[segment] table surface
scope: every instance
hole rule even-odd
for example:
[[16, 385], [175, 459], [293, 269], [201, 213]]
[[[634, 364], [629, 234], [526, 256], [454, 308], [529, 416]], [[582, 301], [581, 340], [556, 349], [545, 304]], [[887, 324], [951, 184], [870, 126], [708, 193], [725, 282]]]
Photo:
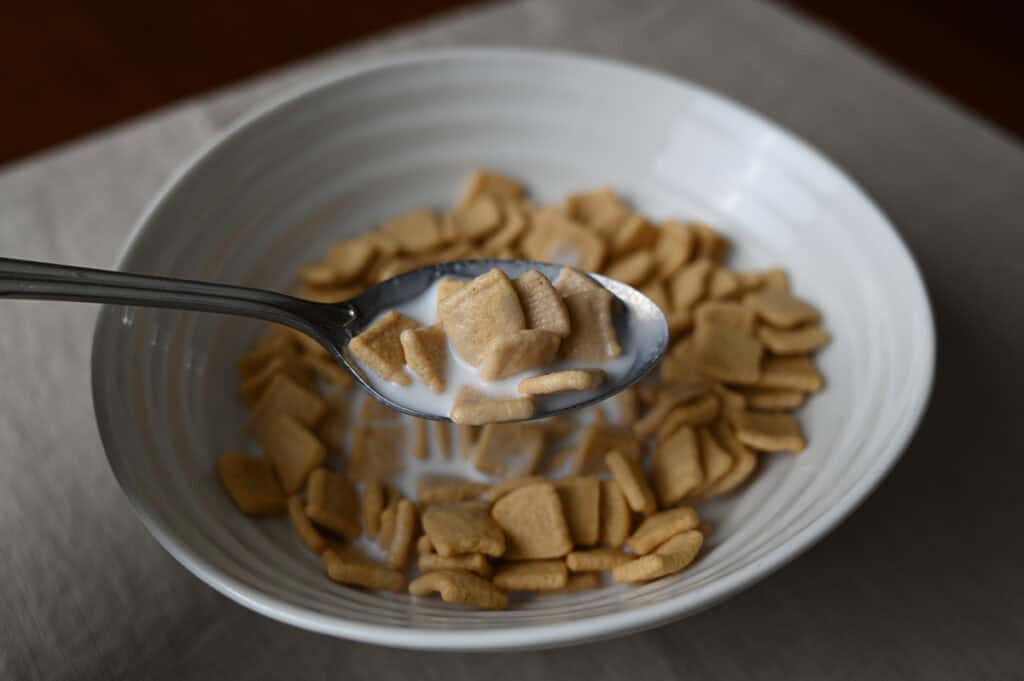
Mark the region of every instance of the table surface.
[[1019, 203], [1024, 182], [1024, 150], [1010, 138], [823, 29], [777, 6], [740, 0], [538, 0], [483, 7], [405, 29], [128, 124], [77, 144], [0, 171], [0, 254], [109, 268], [143, 206], [178, 166], [239, 115], [284, 89], [343, 66], [405, 49], [470, 44], [530, 45], [597, 53], [655, 67], [721, 91], [776, 120], [818, 147], [860, 182], [890, 216], [921, 265], [935, 307], [939, 351], [934, 396], [922, 426], [900, 464], [864, 505], [826, 540], [768, 579], [709, 611], [655, 630], [602, 643], [536, 653], [457, 655], [395, 651], [310, 634], [258, 616], [220, 596], [187, 573], [148, 536], [114, 481], [100, 446], [90, 403], [88, 358], [95, 308], [80, 305], [4, 302], [0, 352], [0, 677], [13, 679], [224, 678], [607, 679], [690, 676], [721, 679], [1010, 679], [1024, 675], [1024, 544], [1019, 530], [1024, 459], [1015, 432], [1024, 362], [1014, 346], [1024, 335], [1024, 231]]

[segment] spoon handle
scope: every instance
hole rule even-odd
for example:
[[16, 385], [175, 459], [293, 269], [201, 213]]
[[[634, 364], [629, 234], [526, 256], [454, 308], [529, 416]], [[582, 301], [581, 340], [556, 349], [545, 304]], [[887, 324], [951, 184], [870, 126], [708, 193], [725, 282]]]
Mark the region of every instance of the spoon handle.
[[328, 306], [265, 290], [229, 285], [5, 258], [0, 258], [0, 298], [72, 301], [181, 309], [253, 317], [294, 327], [324, 342], [334, 345], [322, 326], [328, 316], [325, 308], [334, 308], [335, 317], [341, 313], [337, 306]]

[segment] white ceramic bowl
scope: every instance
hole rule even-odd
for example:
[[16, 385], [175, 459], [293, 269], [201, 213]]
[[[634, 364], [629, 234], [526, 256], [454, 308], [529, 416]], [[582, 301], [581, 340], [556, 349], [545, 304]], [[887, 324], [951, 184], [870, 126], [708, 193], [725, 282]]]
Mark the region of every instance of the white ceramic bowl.
[[702, 560], [680, 575], [650, 583], [540, 599], [508, 612], [471, 612], [424, 599], [355, 590], [327, 581], [319, 562], [294, 541], [286, 520], [255, 521], [236, 512], [214, 476], [217, 453], [245, 443], [233, 360], [256, 339], [260, 324], [216, 315], [105, 307], [99, 318], [93, 349], [94, 405], [111, 466], [145, 524], [167, 550], [198, 577], [236, 601], [273, 618], [323, 633], [387, 645], [432, 649], [495, 649], [560, 645], [638, 630], [703, 609], [764, 577], [818, 541], [864, 499], [895, 462], [919, 420], [930, 389], [935, 345], [930, 310], [919, 273], [887, 219], [851, 180], [814, 150], [762, 118], [692, 84], [621, 64], [574, 56], [515, 50], [460, 50], [415, 55], [344, 73], [270, 105], [233, 128], [172, 180], [142, 218], [119, 264], [125, 270], [287, 289], [298, 265], [340, 237], [351, 236], [398, 210], [451, 203], [469, 170], [486, 165], [526, 179], [541, 200], [555, 200], [568, 191], [603, 185], [615, 186], [648, 215], [702, 218], [725, 232], [737, 244], [733, 263], [741, 268], [780, 264], [789, 270], [797, 291], [821, 306], [835, 342], [819, 356], [829, 386], [800, 413], [811, 445], [801, 456], [772, 456], [749, 489], [710, 510], [717, 529]]

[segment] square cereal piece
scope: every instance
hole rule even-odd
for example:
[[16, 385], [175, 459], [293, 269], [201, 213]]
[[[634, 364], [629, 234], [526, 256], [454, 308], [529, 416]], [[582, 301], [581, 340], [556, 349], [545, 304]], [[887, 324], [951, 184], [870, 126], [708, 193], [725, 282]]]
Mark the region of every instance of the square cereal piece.
[[316, 428], [315, 433], [318, 437], [333, 454], [339, 452], [344, 448], [348, 432], [348, 414], [349, 408], [347, 394], [342, 391], [336, 391], [325, 395], [325, 401], [328, 406], [327, 413], [320, 421]]
[[784, 269], [778, 268], [763, 271], [739, 272], [737, 274], [745, 291], [776, 290], [785, 291], [789, 291], [788, 277]]
[[402, 414], [379, 401], [367, 393], [364, 392], [358, 415], [358, 421], [359, 425], [397, 425], [402, 419]]
[[492, 503], [503, 496], [516, 489], [529, 485], [541, 482], [548, 482], [547, 478], [539, 476], [523, 476], [525, 477], [510, 478], [491, 488], [483, 494], [484, 500]]
[[664, 440], [673, 434], [678, 428], [686, 426], [697, 426], [712, 422], [721, 413], [721, 404], [715, 393], [708, 393], [694, 402], [676, 407], [668, 415], [658, 430], [657, 439]]
[[430, 422], [434, 440], [442, 456], [446, 460], [450, 460], [453, 453], [451, 424], [441, 421], [434, 420]]
[[704, 479], [694, 493], [698, 496], [702, 495], [704, 491], [714, 485], [729, 473], [733, 465], [732, 455], [707, 428], [697, 428], [697, 439], [700, 444], [700, 466], [704, 473]]
[[641, 555], [650, 553], [670, 538], [684, 532], [698, 528], [700, 519], [695, 509], [685, 506], [663, 511], [646, 518], [628, 540], [626, 546], [635, 553]]
[[385, 480], [395, 477], [404, 469], [404, 454], [406, 434], [404, 427], [400, 424], [395, 426], [356, 426], [352, 432], [352, 446], [345, 473], [349, 479], [354, 481]]
[[437, 284], [436, 305], [437, 315], [440, 320], [440, 304], [443, 299], [460, 290], [468, 284], [470, 280], [459, 279], [448, 277], [442, 277]]
[[546, 209], [534, 213], [531, 229], [521, 243], [522, 251], [531, 259], [539, 261], [556, 263], [589, 271], [598, 271], [604, 261], [607, 249], [604, 240], [594, 231], [583, 226], [556, 210]]
[[489, 237], [501, 228], [503, 222], [501, 206], [494, 198], [487, 196], [480, 196], [464, 205], [457, 208], [451, 215], [452, 222], [459, 237], [469, 241], [477, 241]]
[[722, 445], [731, 455], [733, 462], [732, 468], [712, 485], [705, 487], [699, 497], [703, 500], [710, 499], [731, 492], [748, 479], [756, 467], [757, 459], [753, 452], [745, 445], [737, 439], [729, 422], [723, 418], [713, 424], [711, 429], [716, 441]]
[[417, 502], [423, 508], [432, 504], [474, 500], [478, 499], [491, 489], [491, 485], [452, 475], [432, 474], [419, 476], [417, 483]]
[[610, 187], [571, 194], [565, 198], [563, 205], [566, 214], [572, 219], [589, 226], [604, 234], [614, 233], [615, 229], [629, 218], [630, 214], [628, 209]]
[[562, 503], [563, 510], [573, 543], [577, 546], [588, 546], [598, 543], [600, 528], [600, 481], [594, 476], [576, 476], [555, 481], [555, 486]]
[[717, 264], [722, 262], [727, 254], [730, 246], [729, 241], [715, 230], [709, 226], [699, 222], [690, 222], [689, 226], [696, 239], [696, 259], [705, 258]]
[[418, 558], [418, 568], [421, 573], [425, 573], [443, 570], [465, 570], [486, 579], [491, 577], [493, 569], [486, 556], [480, 553], [466, 554], [446, 557], [430, 552], [422, 552]]
[[322, 463], [326, 455], [325, 447], [310, 430], [289, 414], [278, 413], [269, 420], [261, 431], [261, 441], [265, 454], [271, 462], [286, 494], [293, 494], [299, 491], [305, 483], [308, 475]]
[[560, 356], [570, 360], [591, 363], [603, 362], [609, 359], [621, 356], [622, 352], [613, 323], [613, 296], [606, 290], [587, 291], [568, 296], [565, 301], [569, 314], [571, 332], [562, 342]]
[[575, 550], [566, 557], [566, 565], [572, 572], [591, 572], [611, 570], [620, 565], [633, 560], [633, 556], [617, 548], [601, 547], [584, 550]]
[[527, 560], [504, 563], [498, 566], [493, 577], [493, 582], [495, 586], [505, 591], [548, 591], [562, 588], [566, 585], [568, 578], [568, 571], [563, 560]]
[[378, 247], [372, 240], [363, 238], [339, 242], [333, 246], [328, 253], [326, 261], [333, 271], [333, 284], [342, 285], [354, 282], [363, 276], [372, 264], [378, 253]]
[[299, 361], [310, 370], [321, 380], [327, 384], [342, 389], [352, 388], [354, 381], [348, 370], [343, 367], [333, 358], [326, 358], [308, 354], [304, 354], [299, 357]]
[[[422, 555], [425, 554], [430, 554], [435, 555], [433, 544], [430, 539], [425, 533], [419, 537], [417, 544], [417, 553]], [[470, 554], [473, 555], [481, 555], [479, 554]]]
[[319, 468], [310, 473], [306, 493], [305, 515], [318, 525], [350, 539], [357, 539], [361, 533], [360, 518], [360, 501], [354, 486], [345, 478], [324, 468]]
[[596, 424], [586, 427], [576, 449], [573, 462], [573, 473], [578, 474], [594, 469], [600, 470], [607, 454], [611, 451], [616, 450], [632, 459], [639, 459], [641, 452], [641, 444], [637, 437], [627, 429], [618, 427]]
[[772, 326], [783, 329], [790, 329], [794, 327], [818, 321], [820, 317], [818, 310], [808, 303], [791, 295], [788, 291], [773, 289], [767, 289], [750, 294], [744, 299], [744, 303], [751, 306], [756, 312], [758, 317]]
[[606, 455], [606, 465], [611, 472], [614, 480], [618, 483], [630, 507], [633, 511], [647, 515], [653, 514], [657, 508], [656, 499], [645, 476], [642, 465], [639, 461], [613, 450]]
[[487, 610], [501, 610], [507, 608], [508, 602], [507, 596], [489, 581], [470, 572], [461, 570], [441, 570], [426, 573], [409, 583], [409, 593], [414, 596], [425, 596], [437, 592], [445, 603], [471, 606]]
[[248, 428], [258, 435], [274, 417], [280, 414], [287, 414], [306, 426], [312, 427], [322, 419], [327, 410], [327, 404], [317, 393], [299, 384], [291, 377], [282, 373], [274, 376], [257, 404], [253, 409], [248, 420]]
[[438, 309], [441, 323], [448, 338], [459, 355], [473, 366], [479, 366], [483, 358], [483, 351], [493, 340], [526, 328], [525, 317], [516, 291], [508, 277], [499, 269], [494, 269], [474, 279], [458, 290], [438, 300]]
[[499, 557], [506, 553], [507, 547], [506, 537], [498, 523], [489, 514], [489, 505], [485, 502], [469, 501], [432, 505], [425, 509], [422, 516], [423, 528], [439, 556], [448, 557], [463, 554], [479, 553], [494, 557]]
[[442, 245], [442, 239], [439, 221], [432, 211], [426, 210], [420, 210], [401, 215], [383, 224], [380, 229], [398, 242], [401, 252], [415, 254], [433, 250]]
[[658, 231], [658, 237], [652, 250], [657, 261], [656, 277], [660, 280], [665, 280], [675, 276], [692, 257], [695, 249], [695, 238], [692, 232], [686, 224], [673, 220], [662, 222]]
[[396, 508], [394, 528], [391, 534], [391, 540], [386, 549], [386, 564], [390, 567], [396, 569], [404, 569], [412, 552], [413, 547], [415, 543], [418, 526], [416, 509], [414, 504], [407, 499], [400, 499]]
[[632, 512], [624, 495], [621, 488], [615, 480], [601, 480], [600, 510], [600, 542], [606, 546], [615, 547], [621, 547], [629, 535], [632, 523]]
[[727, 383], [750, 384], [756, 383], [760, 375], [764, 349], [761, 343], [753, 336], [731, 326], [717, 325], [703, 325], [696, 328], [693, 338], [695, 358], [704, 374]]
[[737, 438], [745, 444], [759, 450], [774, 452], [786, 451], [791, 452], [800, 452], [807, 446], [798, 421], [793, 415], [786, 413], [777, 413], [744, 411], [738, 411], [730, 416]]
[[487, 382], [510, 377], [530, 370], [542, 368], [551, 363], [558, 351], [561, 339], [557, 334], [541, 330], [523, 330], [514, 332], [492, 339], [482, 353], [479, 368], [480, 377]]
[[637, 437], [646, 437], [655, 433], [674, 410], [683, 405], [687, 405], [698, 401], [706, 396], [708, 389], [704, 380], [687, 380], [667, 382], [655, 389], [655, 402], [649, 411], [634, 424], [633, 431]]
[[563, 337], [570, 334], [570, 322], [567, 309], [562, 297], [545, 275], [536, 270], [530, 270], [517, 277], [512, 283], [517, 293], [525, 315], [527, 328], [547, 331]]
[[525, 194], [523, 185], [509, 176], [491, 170], [481, 169], [473, 172], [467, 182], [458, 206], [465, 206], [482, 196], [487, 196], [499, 199], [514, 201], [522, 200]]
[[752, 308], [736, 302], [714, 301], [709, 301], [698, 306], [695, 311], [695, 324], [698, 328], [711, 326], [732, 328], [749, 335], [754, 335], [756, 316]]
[[559, 496], [553, 484], [543, 482], [520, 487], [510, 492], [496, 501], [491, 508], [491, 516], [503, 532], [507, 543], [505, 557], [511, 559], [534, 559], [559, 558], [571, 552], [572, 543]]
[[323, 557], [328, 577], [334, 581], [348, 585], [371, 589], [397, 592], [403, 590], [406, 578], [402, 572], [388, 568], [372, 561], [366, 557], [354, 546], [333, 546], [324, 551]]
[[816, 392], [824, 386], [822, 377], [809, 357], [804, 356], [782, 357], [767, 356], [762, 364], [760, 377], [755, 385], [759, 388], [769, 388], [791, 390], [797, 390], [803, 392]]
[[757, 331], [757, 337], [771, 352], [777, 355], [804, 355], [815, 351], [827, 345], [831, 339], [830, 335], [816, 323], [791, 329], [779, 329], [769, 326], [760, 326]]
[[529, 475], [538, 465], [545, 441], [545, 435], [542, 427], [525, 424], [493, 424], [484, 427], [471, 455], [471, 459], [476, 469], [487, 474], [502, 477], [518, 477]]
[[297, 384], [308, 389], [312, 385], [307, 367], [299, 357], [288, 357], [274, 356], [258, 372], [251, 375], [241, 383], [240, 392], [247, 406], [251, 408], [257, 404], [274, 378], [279, 374], [283, 374], [289, 377]]
[[611, 278], [625, 283], [631, 286], [639, 286], [648, 280], [654, 272], [656, 267], [656, 262], [653, 255], [648, 251], [636, 251], [616, 257], [606, 269], [606, 274]]
[[[624, 220], [619, 227], [610, 234], [612, 254], [619, 255], [636, 252], [652, 253], [652, 247], [657, 243], [660, 233], [647, 219], [640, 215], [634, 213]], [[656, 260], [652, 256], [652, 263], [648, 273], [652, 274], [656, 271], [658, 266]]]
[[242, 355], [238, 360], [237, 365], [239, 374], [242, 379], [247, 379], [262, 371], [273, 358], [292, 359], [298, 355], [296, 344], [290, 333], [283, 328], [275, 326], [270, 334], [263, 339], [255, 349]]
[[604, 288], [592, 278], [580, 270], [570, 267], [563, 267], [560, 271], [553, 285], [557, 292], [564, 298], [566, 298], [572, 295], [589, 291], [600, 291]]
[[444, 392], [446, 385], [447, 357], [447, 339], [440, 324], [416, 329], [408, 329], [401, 332], [400, 340], [407, 366], [436, 393]]
[[660, 506], [664, 508], [674, 505], [700, 487], [704, 480], [698, 437], [691, 427], [681, 427], [665, 439], [657, 443], [651, 463], [651, 476]]
[[714, 266], [709, 260], [699, 259], [683, 267], [671, 280], [671, 299], [675, 310], [690, 310], [705, 297], [711, 272]]
[[533, 414], [535, 406], [531, 398], [527, 397], [515, 398], [489, 399], [467, 385], [457, 395], [450, 417], [454, 423], [465, 425], [483, 425], [487, 424], [528, 419]]
[[605, 371], [598, 369], [578, 369], [555, 372], [527, 378], [519, 382], [517, 389], [520, 394], [535, 395], [546, 395], [574, 391], [592, 390], [603, 384], [606, 377]]
[[298, 496], [294, 495], [288, 498], [287, 507], [289, 516], [293, 527], [301, 542], [314, 553], [321, 554], [328, 546], [328, 541], [305, 514], [303, 502]]
[[729, 270], [722, 267], [718, 267], [713, 272], [710, 277], [708, 285], [708, 297], [714, 300], [729, 300], [737, 298], [743, 293], [743, 287], [737, 274]]
[[559, 589], [551, 590], [537, 593], [538, 596], [546, 596], [573, 593], [600, 588], [602, 584], [601, 578], [598, 572], [584, 572], [586, 573], [570, 574], [568, 577], [566, 586]]
[[[483, 243], [482, 248], [486, 253], [499, 254], [508, 249], [512, 248], [527, 231], [529, 226], [529, 219], [525, 211], [519, 205], [505, 202], [502, 206], [505, 218], [503, 225]], [[514, 259], [498, 255], [497, 257], [504, 259]]]
[[802, 405], [806, 398], [806, 394], [797, 390], [774, 389], [768, 388], [747, 388], [743, 392], [745, 402], [743, 406], [748, 406], [752, 409], [757, 410], [771, 411], [795, 409]]
[[400, 339], [401, 333], [406, 330], [420, 328], [419, 323], [391, 309], [380, 317], [361, 333], [349, 342], [348, 347], [353, 354], [384, 379], [402, 385], [411, 385], [412, 381], [404, 370], [405, 358]]
[[362, 524], [364, 533], [370, 537], [375, 537], [380, 530], [381, 514], [385, 505], [385, 490], [382, 484], [376, 480], [369, 480], [364, 483], [362, 498]]
[[263, 458], [236, 452], [226, 452], [218, 459], [217, 468], [220, 479], [228, 494], [241, 512], [251, 515], [272, 515], [282, 513], [286, 505], [286, 497], [269, 461]]
[[656, 549], [654, 553], [646, 555], [614, 568], [612, 572], [613, 580], [617, 582], [631, 582], [648, 581], [681, 571], [697, 557], [704, 540], [703, 534], [695, 529], [674, 536]]

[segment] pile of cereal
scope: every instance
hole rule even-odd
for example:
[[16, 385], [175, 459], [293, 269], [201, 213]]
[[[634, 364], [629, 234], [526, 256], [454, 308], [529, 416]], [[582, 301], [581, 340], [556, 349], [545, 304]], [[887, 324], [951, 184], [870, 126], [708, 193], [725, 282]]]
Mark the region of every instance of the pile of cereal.
[[[336, 245], [324, 259], [300, 271], [301, 295], [320, 302], [348, 299], [373, 284], [419, 266], [452, 259], [517, 258], [559, 263], [609, 275], [641, 289], [665, 310], [674, 340], [656, 375], [599, 406], [543, 421], [475, 426], [421, 421], [393, 412], [353, 388], [351, 379], [313, 340], [277, 327], [256, 349], [239, 359], [242, 398], [250, 408], [248, 427], [263, 454], [223, 453], [217, 466], [224, 486], [241, 512], [254, 515], [288, 514], [300, 541], [323, 559], [328, 577], [343, 584], [426, 596], [437, 592], [444, 601], [490, 609], [507, 608], [509, 592], [560, 593], [600, 587], [605, 572], [616, 582], [643, 582], [681, 571], [697, 558], [708, 531], [696, 509], [704, 502], [738, 490], [758, 466], [757, 452], [801, 452], [806, 441], [792, 412], [823, 385], [811, 355], [830, 341], [814, 308], [791, 294], [784, 271], [733, 272], [722, 265], [729, 243], [707, 225], [666, 220], [657, 225], [631, 210], [607, 189], [573, 195], [560, 206], [539, 207], [528, 202], [518, 182], [492, 172], [478, 172], [456, 209], [441, 217], [427, 210], [402, 216], [359, 238]], [[415, 481], [403, 492], [396, 482]]]

